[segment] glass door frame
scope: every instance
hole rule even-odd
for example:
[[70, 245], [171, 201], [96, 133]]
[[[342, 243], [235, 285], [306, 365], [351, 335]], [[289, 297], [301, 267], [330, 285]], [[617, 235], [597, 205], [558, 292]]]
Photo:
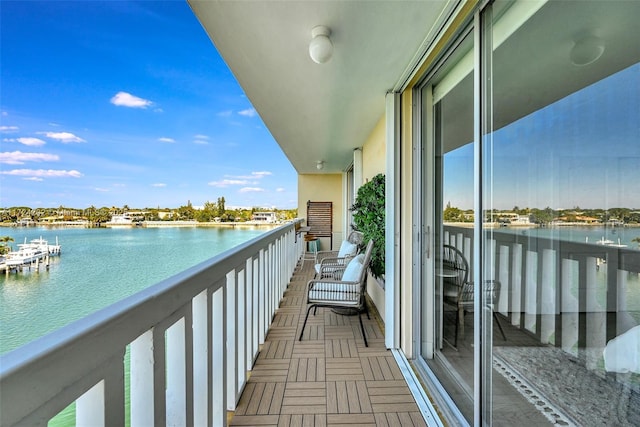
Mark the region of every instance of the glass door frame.
[[[416, 154], [413, 158], [414, 175], [413, 198], [419, 202], [414, 204], [414, 228], [420, 231], [414, 235], [414, 255], [418, 261], [413, 263], [413, 273], [418, 283], [414, 287], [413, 308], [420, 316], [415, 316], [413, 326], [414, 335], [413, 340], [417, 365], [423, 373], [441, 393], [440, 399], [447, 405], [448, 412], [462, 424], [468, 423], [428, 365], [425, 359], [438, 357], [438, 341], [443, 339], [437, 335], [435, 280], [435, 250], [434, 227], [438, 226], [435, 222], [434, 205], [437, 201], [435, 194], [435, 169], [436, 165], [434, 117], [434, 107], [431, 82], [437, 71], [458, 47], [467, 36], [473, 36], [473, 92], [474, 206], [473, 281], [480, 284], [484, 273], [483, 250], [483, 154], [484, 150], [483, 137], [491, 128], [491, 110], [487, 107], [491, 89], [486, 83], [490, 83], [491, 67], [491, 20], [490, 5], [486, 2], [480, 6], [454, 37], [452, 42], [421, 81], [413, 89], [414, 104], [413, 127], [414, 134], [413, 149]], [[473, 386], [474, 426], [491, 422], [491, 361], [492, 347], [491, 336], [484, 338], [486, 320], [481, 309], [481, 291], [476, 287], [474, 303], [474, 342], [480, 344], [474, 346], [474, 382]], [[423, 327], [429, 323], [433, 328]]]

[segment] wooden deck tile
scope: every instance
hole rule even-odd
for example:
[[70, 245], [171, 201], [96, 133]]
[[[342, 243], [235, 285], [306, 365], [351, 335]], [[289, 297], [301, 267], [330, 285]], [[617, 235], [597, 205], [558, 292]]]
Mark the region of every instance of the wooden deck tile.
[[268, 359], [277, 359], [290, 358], [293, 351], [294, 346], [292, 340], [273, 340], [265, 342], [265, 343], [260, 353], [259, 358]]
[[327, 381], [364, 380], [364, 377], [360, 360], [359, 358], [326, 358], [326, 377]]
[[367, 426], [375, 427], [375, 418], [373, 414], [327, 414], [327, 425], [332, 427], [345, 426], [353, 426], [355, 425], [364, 427]]
[[325, 354], [329, 357], [335, 357], [339, 358], [350, 357], [358, 357], [359, 354], [355, 339], [325, 339]]
[[391, 352], [385, 348], [384, 337], [376, 321], [362, 316], [369, 347], [365, 347], [358, 316], [342, 316], [324, 308], [309, 316], [302, 341], [297, 341], [306, 313], [305, 305], [307, 282], [313, 275], [313, 263], [305, 263], [304, 269], [296, 273], [285, 293], [254, 366], [232, 419], [231, 425], [299, 427], [353, 426], [426, 426]]
[[379, 427], [426, 427], [426, 424], [419, 412], [404, 412], [400, 413], [381, 413], [375, 414], [376, 425]]
[[306, 341], [295, 341], [293, 348], [292, 358], [303, 357], [323, 357], [325, 354], [325, 345], [323, 341], [316, 340], [312, 341]]
[[256, 416], [245, 416], [235, 415], [231, 421], [231, 425], [236, 426], [274, 426], [274, 427], [278, 425], [278, 415]]
[[373, 412], [365, 382], [363, 381], [329, 381], [327, 384], [327, 413], [369, 413]]
[[295, 313], [277, 312], [272, 323], [272, 326], [285, 327], [296, 326], [298, 322], [299, 314]]
[[278, 427], [326, 427], [327, 425], [326, 414], [296, 414], [292, 415], [288, 414], [286, 415], [281, 415], [279, 422]]
[[280, 414], [326, 414], [326, 383], [322, 382], [304, 382], [296, 383], [288, 382], [286, 387]]
[[290, 362], [287, 380], [288, 382], [325, 381], [325, 360], [323, 357], [319, 358], [293, 358]]

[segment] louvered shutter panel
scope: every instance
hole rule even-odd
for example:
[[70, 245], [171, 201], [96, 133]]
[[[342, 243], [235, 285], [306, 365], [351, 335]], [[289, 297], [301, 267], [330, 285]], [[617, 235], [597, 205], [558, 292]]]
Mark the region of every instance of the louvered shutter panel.
[[[332, 202], [317, 202], [307, 201], [307, 224], [310, 228], [310, 231], [306, 234], [316, 237], [328, 237], [332, 239]], [[331, 248], [333, 242], [331, 241]]]

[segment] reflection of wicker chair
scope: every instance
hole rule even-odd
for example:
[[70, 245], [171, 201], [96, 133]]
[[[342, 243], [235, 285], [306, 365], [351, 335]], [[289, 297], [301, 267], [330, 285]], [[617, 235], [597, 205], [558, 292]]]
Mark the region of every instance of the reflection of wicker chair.
[[316, 278], [323, 278], [332, 277], [346, 266], [351, 259], [356, 256], [363, 239], [363, 235], [361, 232], [353, 231], [349, 234], [348, 239], [343, 241], [339, 251], [322, 251], [318, 252], [315, 266]]
[[368, 346], [361, 315], [366, 309], [366, 302], [365, 298], [367, 274], [373, 247], [372, 239], [367, 245], [365, 252], [352, 259], [347, 265], [334, 272], [335, 278], [339, 275], [340, 279], [333, 278], [329, 279], [315, 279], [308, 282], [307, 297], [308, 308], [299, 339], [301, 341], [311, 309], [319, 307], [354, 309], [358, 314], [365, 346]]
[[[445, 279], [444, 283], [443, 302], [457, 307], [455, 330], [455, 335], [454, 346], [457, 347], [457, 342], [459, 329], [464, 327], [464, 317], [465, 313], [474, 309], [474, 294], [475, 290], [474, 283], [468, 280], [469, 270], [468, 263], [461, 251], [454, 247], [449, 245], [443, 245], [442, 268], [449, 271], [454, 271], [458, 273], [455, 277]], [[485, 280], [483, 290], [483, 300], [488, 308], [491, 309], [492, 315], [496, 322], [504, 340], [506, 341], [506, 337], [499, 319], [494, 310], [500, 291], [500, 282], [495, 280]]]

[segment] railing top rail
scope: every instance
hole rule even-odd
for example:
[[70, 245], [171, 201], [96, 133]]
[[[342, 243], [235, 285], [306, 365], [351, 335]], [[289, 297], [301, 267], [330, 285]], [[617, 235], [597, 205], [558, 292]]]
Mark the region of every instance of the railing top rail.
[[[498, 228], [491, 231], [493, 237], [498, 243], [507, 244], [521, 244], [530, 250], [539, 251], [546, 249], [552, 249], [558, 251], [560, 257], [568, 259], [572, 259], [581, 260], [587, 257], [595, 257], [605, 259], [616, 259], [616, 268], [631, 272], [640, 272], [640, 251], [636, 249], [630, 248], [611, 246], [585, 242], [580, 242], [521, 234], [502, 231]], [[473, 229], [469, 228], [445, 225], [446, 230], [464, 234], [473, 238]]]
[[[33, 341], [0, 357], [0, 389], [10, 390], [4, 387], [18, 386], [11, 381], [13, 375], [28, 366], [31, 373], [35, 375], [39, 372], [52, 372], [52, 364], [57, 363], [64, 366], [66, 355], [81, 351], [88, 370], [92, 366], [98, 366], [118, 352], [122, 352], [126, 345], [173, 313], [181, 309], [206, 288], [212, 287], [214, 291], [223, 285], [227, 273], [248, 259], [254, 257], [269, 245], [294, 228], [296, 221], [284, 225], [237, 246], [96, 312]], [[104, 348], [114, 349], [112, 353], [105, 354]]]

